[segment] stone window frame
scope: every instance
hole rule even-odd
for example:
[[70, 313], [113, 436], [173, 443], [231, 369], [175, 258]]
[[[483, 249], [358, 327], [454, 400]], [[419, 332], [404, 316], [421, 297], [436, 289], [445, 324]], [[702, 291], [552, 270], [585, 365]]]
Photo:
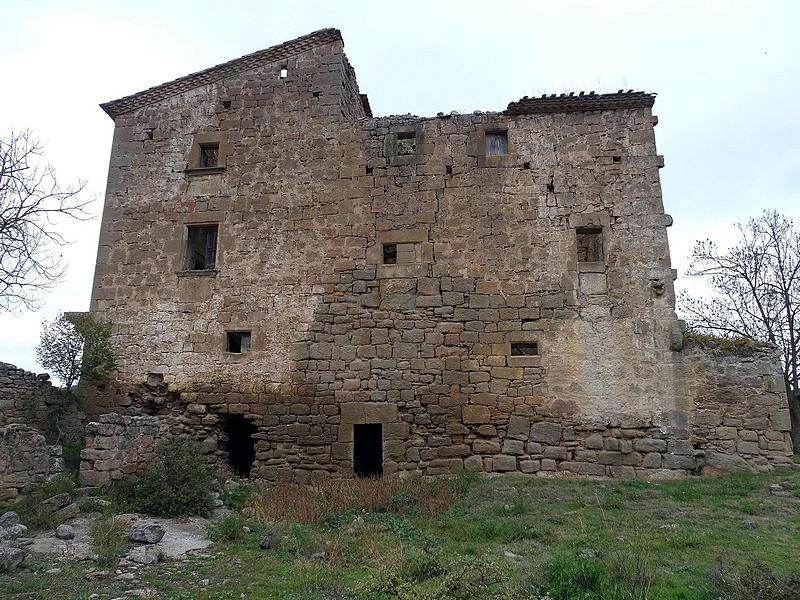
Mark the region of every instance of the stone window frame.
[[[224, 334], [224, 342], [225, 354], [235, 356], [252, 354], [253, 348], [253, 328], [237, 327], [235, 328], [225, 329]], [[242, 350], [239, 352], [234, 352], [230, 350], [230, 334], [245, 334], [243, 333], [249, 334], [249, 342], [247, 346], [248, 350]]]
[[[413, 124], [409, 125], [398, 125], [390, 127], [390, 131], [385, 137], [384, 146], [384, 152], [388, 159], [390, 166], [396, 166], [413, 164], [417, 163], [421, 155], [421, 148], [424, 141], [423, 136], [423, 128], [421, 124]], [[398, 134], [404, 134], [411, 133], [415, 133], [415, 151], [413, 154], [401, 155], [397, 154], [398, 144]]]
[[383, 425], [382, 438], [382, 446], [384, 469], [384, 475], [390, 475], [393, 471], [386, 468], [387, 462], [402, 462], [392, 450], [392, 445], [400, 443], [405, 449], [410, 435], [410, 425], [402, 420], [395, 402], [370, 402], [348, 401], [340, 403], [340, 423], [338, 429], [337, 439], [334, 443], [334, 455], [345, 456], [352, 471], [354, 459], [353, 455], [354, 447], [354, 425], [367, 424], [379, 424]]
[[[577, 272], [596, 272], [601, 273], [606, 271], [608, 256], [608, 234], [610, 230], [610, 214], [598, 212], [599, 213], [586, 213], [571, 215], [569, 219], [569, 226], [571, 230], [572, 248], [572, 261], [576, 266]], [[582, 229], [600, 229], [602, 238], [602, 251], [603, 261], [581, 262], [578, 261], [577, 246], [577, 232]]]
[[[478, 167], [516, 167], [515, 145], [512, 133], [515, 124], [514, 121], [497, 121], [497, 122], [485, 124], [477, 130], [475, 138], [475, 150], [477, 159]], [[504, 132], [507, 134], [508, 146], [507, 154], [488, 156], [486, 154], [486, 134]]]
[[[508, 367], [540, 367], [542, 363], [543, 346], [539, 331], [517, 331], [506, 334], [504, 342], [501, 345], [501, 355], [505, 356]], [[536, 342], [538, 354], [533, 356], [512, 356], [511, 351], [511, 343], [525, 343], [527, 342]]]
[[[434, 262], [433, 245], [429, 240], [428, 228], [410, 229], [377, 231], [375, 242], [367, 248], [366, 262], [370, 265], [376, 265], [376, 275], [377, 279], [390, 278], [415, 277], [424, 277], [428, 276], [429, 265]], [[397, 262], [393, 264], [383, 263], [383, 246], [394, 243], [398, 246], [397, 253]]]
[[[186, 156], [186, 166], [184, 172], [187, 175], [205, 175], [218, 174], [222, 173], [226, 170], [228, 158], [232, 153], [232, 145], [228, 143], [224, 140], [224, 134], [217, 132], [206, 132], [194, 134], [192, 144]], [[218, 146], [217, 166], [213, 167], [200, 167], [201, 147], [215, 144]]]
[[[178, 223], [181, 230], [180, 246], [176, 258], [175, 272], [178, 277], [216, 277], [222, 266], [223, 262], [222, 242], [223, 230], [222, 214], [192, 215]], [[217, 244], [214, 269], [194, 270], [188, 270], [185, 268], [186, 262], [186, 254], [188, 243], [189, 227], [208, 226], [211, 225], [217, 225]]]

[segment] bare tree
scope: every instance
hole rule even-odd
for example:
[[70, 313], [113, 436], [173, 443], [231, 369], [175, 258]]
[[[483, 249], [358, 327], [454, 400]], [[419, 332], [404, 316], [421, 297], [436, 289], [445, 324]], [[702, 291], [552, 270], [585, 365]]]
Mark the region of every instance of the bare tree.
[[84, 182], [61, 189], [51, 166], [41, 164], [42, 148], [29, 131], [11, 133], [7, 139], [0, 138], [0, 311], [8, 311], [21, 307], [31, 309], [38, 308], [40, 292], [58, 282], [64, 271], [58, 248], [68, 243], [57, 230], [57, 220], [62, 217], [83, 220], [90, 218], [85, 210], [91, 199], [81, 200]]
[[706, 299], [694, 298], [685, 293], [681, 298], [681, 308], [691, 328], [725, 337], [744, 337], [771, 343], [781, 350], [795, 452], [800, 453], [800, 229], [792, 221], [776, 211], [765, 211], [759, 218], [750, 220], [746, 225], [736, 224], [740, 239], [730, 249], [722, 250], [712, 240], [698, 241], [693, 250], [689, 276], [706, 277], [714, 290], [712, 296]]

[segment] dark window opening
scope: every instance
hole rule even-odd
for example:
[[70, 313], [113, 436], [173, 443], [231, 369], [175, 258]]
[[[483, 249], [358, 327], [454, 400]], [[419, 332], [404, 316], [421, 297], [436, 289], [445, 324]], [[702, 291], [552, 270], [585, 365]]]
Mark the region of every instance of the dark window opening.
[[281, 67], [280, 74], [280, 78], [283, 79], [287, 78], [288, 74], [288, 65], [284, 65]]
[[383, 473], [382, 424], [360, 424], [353, 426], [353, 462], [354, 474], [358, 477], [380, 477]]
[[554, 182], [553, 184], [552, 182], [547, 184], [547, 190], [549, 193], [553, 193], [555, 191]]
[[185, 270], [205, 270], [214, 269], [216, 264], [218, 229], [218, 225], [210, 225], [188, 226], [186, 258], [185, 265]]
[[531, 168], [531, 163], [529, 162], [524, 162], [523, 165], [523, 169], [528, 170]]
[[383, 264], [397, 264], [397, 244], [383, 244]]
[[448, 165], [447, 167], [446, 165], [446, 174], [451, 175], [452, 175], [453, 171], [453, 170], [452, 166]]
[[227, 437], [227, 442], [224, 449], [228, 455], [228, 462], [231, 468], [238, 477], [249, 478], [255, 459], [255, 441], [253, 436], [257, 433], [257, 425], [241, 415], [224, 415], [223, 420], [225, 433]]
[[247, 331], [234, 332], [227, 332], [227, 344], [226, 348], [229, 353], [246, 353], [250, 351], [251, 347], [251, 332]]
[[317, 98], [320, 97], [320, 92], [318, 91], [314, 92], [313, 93], [313, 97]]
[[222, 102], [224, 110], [225, 109], [229, 109], [231, 106], [231, 101], [229, 100], [225, 100]]
[[154, 134], [154, 130], [152, 129], [146, 129], [145, 132], [148, 140], [153, 140]]
[[416, 153], [416, 132], [401, 132], [397, 134], [397, 155], [403, 156], [406, 155], [412, 155]]
[[507, 131], [496, 131], [494, 132], [486, 132], [485, 136], [486, 140], [486, 156], [495, 156], [508, 154], [508, 135]]
[[576, 230], [578, 262], [598, 262], [603, 261], [603, 249], [602, 228], [583, 228]]
[[621, 163], [621, 156], [613, 156], [612, 160], [614, 164], [615, 163]]
[[367, 166], [366, 169], [366, 174], [369, 175], [373, 174], [373, 167], [369, 166]]
[[219, 150], [219, 144], [204, 144], [200, 146], [200, 168], [213, 168], [218, 166]]
[[511, 356], [538, 356], [538, 343], [534, 342], [516, 342], [511, 344]]

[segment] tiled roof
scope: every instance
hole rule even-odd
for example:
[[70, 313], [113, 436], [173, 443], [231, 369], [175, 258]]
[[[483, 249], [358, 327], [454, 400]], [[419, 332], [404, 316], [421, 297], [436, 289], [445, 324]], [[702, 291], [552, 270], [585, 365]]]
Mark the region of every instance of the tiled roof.
[[582, 91], [578, 93], [543, 95], [537, 98], [524, 97], [517, 102], [510, 102], [506, 110], [505, 114], [524, 114], [570, 112], [580, 112], [634, 108], [648, 108], [653, 106], [655, 99], [655, 94], [632, 90], [626, 91], [620, 90], [616, 93], [597, 94], [593, 92], [586, 93]]
[[101, 104], [101, 108], [111, 117], [130, 112], [152, 103], [222, 79], [248, 69], [254, 68], [262, 64], [272, 62], [301, 53], [311, 48], [342, 39], [339, 29], [327, 28], [295, 39], [209, 68], [116, 100]]

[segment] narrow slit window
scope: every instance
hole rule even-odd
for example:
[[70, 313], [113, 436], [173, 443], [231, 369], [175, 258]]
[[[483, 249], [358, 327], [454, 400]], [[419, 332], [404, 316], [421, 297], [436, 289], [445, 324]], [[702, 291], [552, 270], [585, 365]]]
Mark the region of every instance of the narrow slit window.
[[187, 243], [184, 266], [186, 270], [207, 270], [214, 269], [216, 265], [218, 233], [218, 225], [206, 225], [188, 226], [187, 237]]
[[227, 351], [231, 353], [246, 353], [250, 351], [251, 347], [251, 332], [247, 331], [231, 331], [227, 333]]
[[280, 73], [280, 78], [283, 79], [287, 78], [288, 74], [288, 66], [284, 64], [281, 68]]
[[511, 344], [511, 356], [538, 356], [538, 343], [534, 342], [516, 342]]
[[577, 246], [577, 252], [578, 262], [599, 262], [603, 261], [603, 240], [601, 228], [584, 228], [576, 230]]
[[204, 144], [200, 146], [200, 168], [214, 168], [218, 166], [219, 152], [219, 144]]
[[486, 132], [486, 156], [499, 156], [508, 154], [508, 131], [494, 131], [492, 132]]
[[397, 264], [397, 244], [383, 244], [383, 264]]
[[416, 154], [416, 132], [401, 132], [397, 134], [397, 155], [402, 156]]

